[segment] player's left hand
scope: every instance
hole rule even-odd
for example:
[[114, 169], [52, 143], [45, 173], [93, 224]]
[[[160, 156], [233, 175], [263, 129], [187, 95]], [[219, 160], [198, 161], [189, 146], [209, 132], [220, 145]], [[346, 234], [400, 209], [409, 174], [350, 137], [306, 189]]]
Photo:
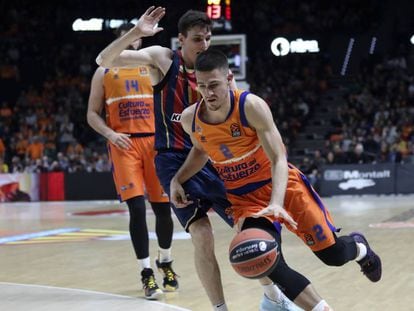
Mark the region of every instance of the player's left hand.
[[158, 22], [162, 19], [165, 14], [165, 8], [152, 6], [147, 9], [145, 13], [141, 16], [133, 30], [133, 32], [138, 31], [140, 35], [144, 37], [148, 36], [152, 36], [159, 32], [163, 30], [163, 28], [158, 26]]
[[178, 179], [173, 178], [170, 183], [170, 199], [173, 204], [178, 208], [182, 208], [188, 206], [188, 205], [193, 203], [193, 201], [187, 199], [187, 196], [184, 189], [181, 184], [176, 180]]
[[291, 226], [296, 230], [297, 228], [297, 224], [295, 220], [293, 220], [293, 219], [283, 207], [277, 204], [272, 204], [253, 215], [255, 218], [267, 215], [271, 215], [281, 219], [283, 220]]

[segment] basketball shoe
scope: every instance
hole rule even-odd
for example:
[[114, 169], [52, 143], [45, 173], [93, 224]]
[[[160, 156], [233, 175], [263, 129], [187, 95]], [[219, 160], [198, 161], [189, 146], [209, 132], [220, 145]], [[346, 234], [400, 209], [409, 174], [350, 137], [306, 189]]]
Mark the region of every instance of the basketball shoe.
[[154, 274], [152, 269], [150, 268], [144, 268], [141, 273], [143, 286], [145, 297], [146, 298], [150, 300], [155, 300], [159, 299], [163, 296], [163, 292], [158, 286], [155, 280]]
[[270, 299], [265, 295], [263, 297], [260, 304], [259, 311], [302, 311], [304, 310], [298, 307], [283, 294], [282, 298], [281, 296], [281, 301], [277, 302]]
[[361, 267], [361, 270], [368, 279], [373, 282], [377, 282], [381, 279], [382, 271], [382, 266], [380, 258], [370, 247], [368, 242], [364, 236], [364, 235], [358, 232], [353, 232], [349, 234], [357, 243], [361, 243], [365, 245], [367, 249], [367, 253], [365, 257], [357, 262]]
[[158, 269], [163, 276], [163, 286], [166, 291], [176, 291], [179, 287], [177, 279], [178, 275], [176, 274], [172, 268], [172, 261], [168, 262], [159, 262], [159, 260], [156, 260], [156, 265]]

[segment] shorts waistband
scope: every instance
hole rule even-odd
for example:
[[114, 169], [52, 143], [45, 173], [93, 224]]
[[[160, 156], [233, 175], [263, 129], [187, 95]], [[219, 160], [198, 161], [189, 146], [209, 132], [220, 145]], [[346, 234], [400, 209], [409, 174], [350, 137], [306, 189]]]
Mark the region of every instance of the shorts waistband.
[[155, 133], [124, 133], [126, 134], [133, 138], [146, 137], [150, 137], [155, 135]]
[[160, 148], [155, 150], [159, 153], [176, 153], [187, 154], [191, 151], [189, 149], [185, 149], [171, 148]]

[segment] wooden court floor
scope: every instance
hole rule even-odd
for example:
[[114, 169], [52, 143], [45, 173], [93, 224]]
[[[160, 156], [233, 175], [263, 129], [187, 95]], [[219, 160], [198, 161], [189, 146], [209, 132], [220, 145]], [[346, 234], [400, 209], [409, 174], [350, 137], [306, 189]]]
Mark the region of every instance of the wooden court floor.
[[[107, 201], [84, 201], [78, 202], [22, 203], [0, 204], [0, 310], [124, 310], [163, 311], [176, 310], [211, 311], [207, 297], [196, 276], [193, 261], [193, 248], [188, 236], [175, 219], [175, 233], [173, 246], [174, 268], [180, 276], [180, 291], [176, 293], [166, 293], [164, 301], [152, 303], [145, 300], [140, 286], [137, 265], [127, 232], [128, 216], [124, 205]], [[371, 283], [362, 275], [357, 264], [352, 262], [342, 267], [326, 267], [300, 241], [285, 229], [283, 233], [283, 248], [286, 259], [290, 266], [303, 273], [312, 281], [321, 295], [338, 311], [414, 310], [414, 196], [376, 196], [348, 197], [344, 196], [324, 199], [334, 217], [336, 226], [341, 227], [344, 234], [357, 230], [366, 233], [371, 245], [381, 256], [383, 263], [383, 279], [378, 283]], [[227, 260], [228, 245], [234, 233], [215, 214], [211, 214], [216, 240], [216, 252], [221, 268], [227, 303], [230, 310], [244, 311], [257, 310], [263, 292], [257, 281], [247, 280], [235, 274]], [[150, 230], [154, 231], [154, 215], [148, 210], [148, 222]], [[151, 256], [155, 259], [156, 241], [151, 239]], [[156, 276], [161, 284], [161, 277], [157, 272]]]

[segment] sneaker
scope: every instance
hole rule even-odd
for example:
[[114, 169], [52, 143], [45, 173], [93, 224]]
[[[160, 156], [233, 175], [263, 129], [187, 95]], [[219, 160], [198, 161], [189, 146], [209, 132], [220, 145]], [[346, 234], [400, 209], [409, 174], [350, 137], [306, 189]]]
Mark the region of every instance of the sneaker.
[[156, 261], [156, 265], [158, 269], [163, 275], [164, 277], [163, 282], [163, 286], [166, 291], [176, 291], [179, 287], [177, 279], [178, 275], [174, 272], [171, 266], [172, 266], [172, 262], [173, 261], [160, 263], [157, 259]]
[[302, 309], [297, 306], [285, 296], [283, 295], [282, 301], [278, 302], [270, 299], [265, 295], [264, 295], [261, 301], [260, 308], [259, 306], [259, 311], [303, 311], [303, 309]]
[[145, 297], [146, 298], [150, 300], [155, 300], [159, 299], [163, 296], [163, 292], [158, 286], [155, 280], [154, 274], [152, 269], [148, 268], [144, 268], [141, 273], [143, 286]]
[[367, 249], [367, 254], [364, 258], [356, 262], [361, 266], [361, 270], [368, 279], [373, 282], [377, 282], [381, 279], [382, 271], [382, 266], [380, 258], [370, 247], [368, 242], [362, 233], [354, 232], [349, 234], [357, 243], [361, 243], [365, 245]]

